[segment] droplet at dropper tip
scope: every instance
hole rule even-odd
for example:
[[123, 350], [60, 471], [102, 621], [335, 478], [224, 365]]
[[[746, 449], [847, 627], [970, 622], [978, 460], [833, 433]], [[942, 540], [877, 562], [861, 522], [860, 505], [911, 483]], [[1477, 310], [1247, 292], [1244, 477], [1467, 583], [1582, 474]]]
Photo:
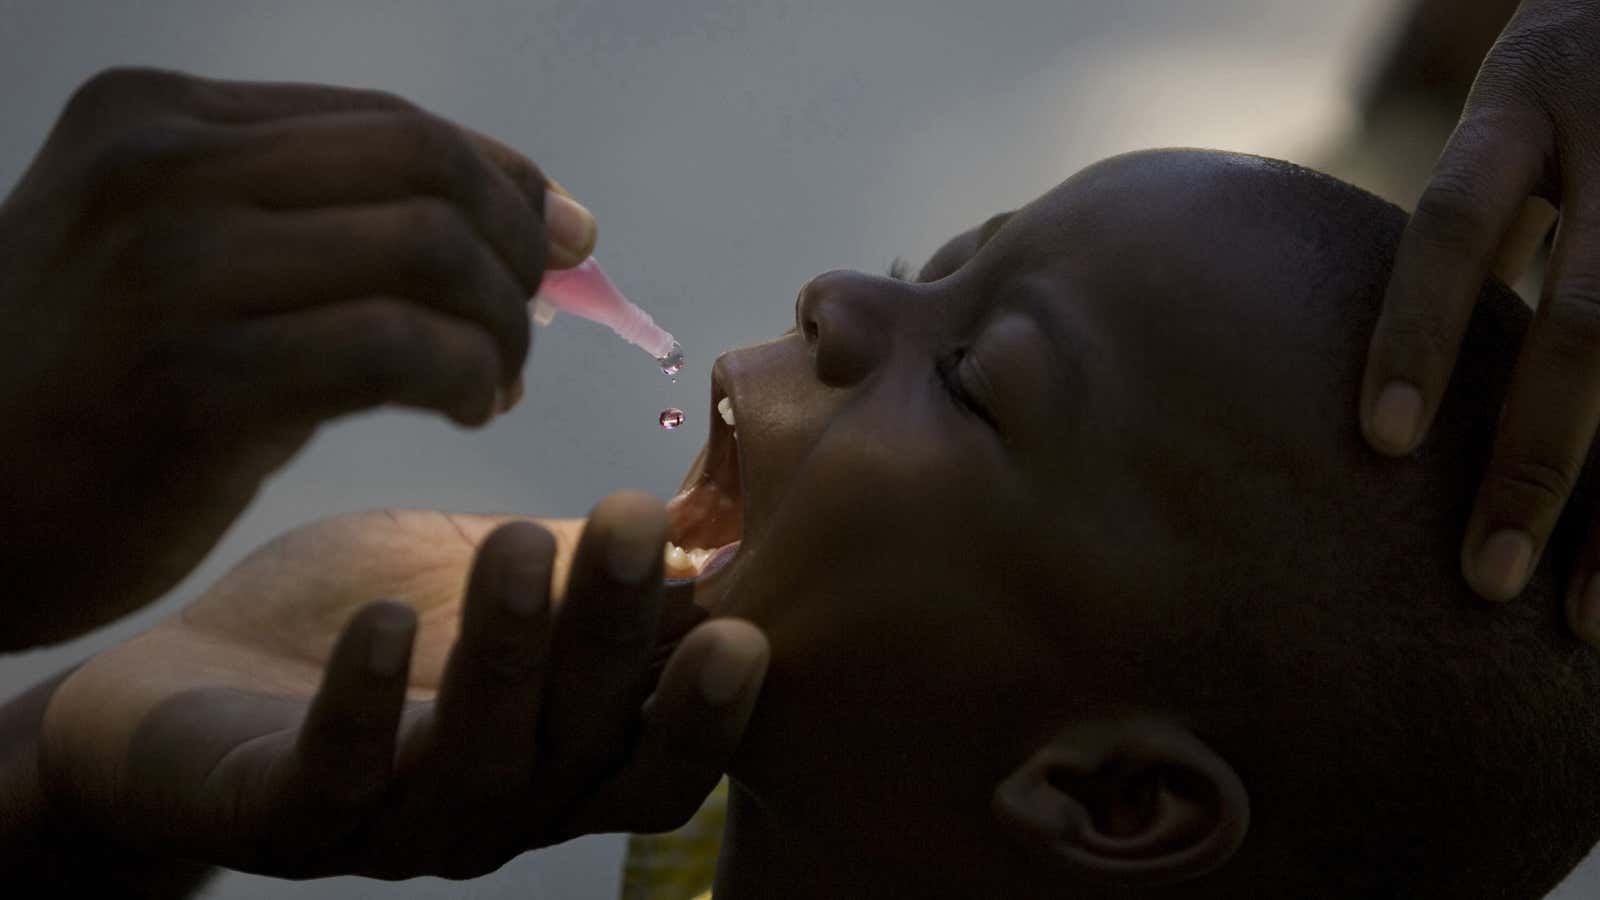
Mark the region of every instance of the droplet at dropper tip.
[[672, 377], [676, 376], [683, 368], [685, 360], [681, 346], [676, 340], [672, 340], [670, 348], [665, 354], [656, 357], [656, 361], [665, 375]]

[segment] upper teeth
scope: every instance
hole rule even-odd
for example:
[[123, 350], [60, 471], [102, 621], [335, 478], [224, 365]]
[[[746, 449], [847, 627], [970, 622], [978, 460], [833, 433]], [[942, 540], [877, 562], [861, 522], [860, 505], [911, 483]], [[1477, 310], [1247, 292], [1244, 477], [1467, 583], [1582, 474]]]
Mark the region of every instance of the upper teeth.
[[727, 396], [718, 401], [716, 408], [726, 424], [732, 428], [735, 424], [735, 419], [730, 400]]
[[669, 540], [665, 545], [664, 552], [664, 561], [668, 569], [680, 570], [692, 568], [697, 575], [713, 553], [713, 549], [698, 548], [686, 549], [678, 546]]

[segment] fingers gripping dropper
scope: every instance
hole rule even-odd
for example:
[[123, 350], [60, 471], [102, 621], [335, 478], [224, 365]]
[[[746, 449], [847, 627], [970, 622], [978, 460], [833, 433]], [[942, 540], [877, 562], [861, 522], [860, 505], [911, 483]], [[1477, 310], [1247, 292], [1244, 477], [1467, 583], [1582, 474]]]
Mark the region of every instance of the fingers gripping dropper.
[[626, 341], [640, 347], [656, 359], [666, 374], [675, 375], [682, 365], [682, 351], [671, 334], [658, 326], [649, 314], [625, 298], [591, 256], [572, 269], [546, 271], [533, 304], [533, 318], [539, 325], [546, 325], [553, 319], [555, 309], [561, 309], [609, 328]]
[[[656, 325], [651, 316], [626, 299], [600, 268], [595, 258], [591, 256], [572, 269], [546, 271], [538, 292], [531, 302], [533, 321], [540, 326], [549, 326], [558, 308], [606, 326], [626, 341], [642, 348], [653, 357], [663, 373], [675, 377], [685, 364], [682, 349], [670, 333]], [[659, 423], [663, 429], [675, 429], [685, 420], [681, 410], [670, 408], [660, 414]]]

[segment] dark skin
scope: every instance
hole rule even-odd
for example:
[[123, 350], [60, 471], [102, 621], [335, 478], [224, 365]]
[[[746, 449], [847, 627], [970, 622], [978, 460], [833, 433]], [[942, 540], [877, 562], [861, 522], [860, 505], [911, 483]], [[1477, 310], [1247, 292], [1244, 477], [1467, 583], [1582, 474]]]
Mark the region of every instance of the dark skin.
[[1205, 725], [1172, 708], [1143, 652], [1212, 622], [1210, 598], [1231, 568], [1275, 557], [1253, 525], [1284, 533], [1284, 502], [1305, 479], [1344, 484], [1353, 465], [1375, 463], [1342, 417], [1324, 373], [1330, 326], [1295, 302], [1305, 274], [1281, 263], [1294, 229], [1260, 217], [1245, 199], [1278, 177], [1265, 162], [1220, 154], [1168, 151], [1119, 157], [1088, 169], [1026, 207], [957, 238], [936, 254], [915, 284], [848, 271], [819, 275], [800, 292], [796, 333], [721, 357], [714, 372], [736, 410], [745, 520], [740, 555], [696, 596], [715, 614], [750, 619], [768, 634], [774, 655], [764, 694], [731, 770], [735, 785], [716, 892], [718, 898], [844, 896], [1100, 896], [1102, 887], [1186, 883], [1224, 865], [1243, 843], [1251, 808], [1238, 759], [1198, 737]]
[[[685, 482], [698, 481], [732, 445], [743, 521], [739, 553], [722, 569], [665, 593], [681, 601], [686, 585], [716, 626], [747, 619], [770, 637], [772, 662], [742, 742], [727, 764], [735, 783], [717, 896], [1096, 896], [1154, 883], [1228, 892], [1250, 825], [1249, 773], [1278, 747], [1214, 741], [1222, 726], [1175, 707], [1157, 656], [1215, 624], [1216, 589], [1232, 571], [1271, 572], [1298, 538], [1283, 504], [1312, 484], [1344, 495], [1358, 465], [1371, 477], [1378, 463], [1337, 410], [1356, 390], [1327, 383], [1331, 321], [1296, 301], [1305, 284], [1294, 228], [1249, 202], [1283, 174], [1257, 158], [1166, 150], [1120, 157], [1090, 168], [1016, 213], [999, 216], [941, 248], [914, 283], [845, 271], [818, 276], [800, 294], [795, 332], [717, 360], [712, 398], [729, 397], [738, 435], [713, 414], [711, 443]], [[218, 667], [206, 628], [171, 628], [112, 652], [59, 692], [55, 712], [78, 709], [86, 726], [116, 719], [94, 697], [118, 697], [136, 724], [158, 721], [177, 747], [217, 728], [166, 731], [145, 695], [208, 698], [209, 688], [262, 686], [253, 656]], [[258, 596], [283, 598], [276, 622], [315, 622], [393, 588], [383, 579], [350, 578], [338, 591], [276, 590], [274, 568], [245, 565], [179, 625], [223, 613], [228, 651], [283, 655], [285, 682], [310, 685], [332, 631], [297, 627], [263, 645]], [[437, 577], [464, 569], [466, 552], [432, 563], [438, 540], [385, 539], [354, 558], [381, 572], [403, 560]], [[119, 664], [169, 670], [184, 659], [178, 692], [124, 676]], [[453, 836], [422, 829], [404, 861], [449, 850]], [[1303, 632], [1302, 610], [1286, 602], [1265, 633]], [[109, 748], [86, 771], [122, 761], [119, 740], [65, 740], [63, 744]], [[675, 751], [660, 751], [648, 782], [665, 791]], [[563, 835], [619, 826], [615, 818], [571, 819]], [[685, 811], [710, 782], [698, 768], [686, 775]], [[1295, 567], [1287, 583], [1316, 582], [1315, 571]], [[412, 669], [424, 687], [437, 665]], [[96, 798], [90, 808], [127, 809]]]
[[[0, 650], [65, 639], [157, 599], [199, 562], [267, 478], [333, 416], [389, 403], [436, 411], [476, 427], [515, 402], [530, 340], [526, 303], [547, 268], [575, 265], [594, 245], [594, 219], [519, 153], [386, 94], [313, 85], [218, 82], [166, 72], [113, 69], [81, 87], [0, 215], [0, 304], [11, 337], [0, 371], [7, 476], [0, 488], [0, 522], [13, 589]], [[591, 521], [548, 522], [553, 532], [503, 519], [375, 515], [315, 524], [270, 546], [181, 616], [0, 708], [0, 866], [11, 883], [110, 894], [183, 895], [215, 864], [292, 877], [351, 872], [387, 877], [482, 874], [522, 851], [594, 829], [665, 827], [689, 815], [717, 777], [753, 702], [766, 649], [759, 634], [726, 622], [698, 629], [686, 594], [663, 613], [660, 555], [664, 514], [650, 498], [622, 496], [600, 505]], [[696, 682], [730, 666], [750, 677], [708, 698]], [[623, 579], [609, 565], [616, 553], [645, 563]], [[448, 818], [454, 829], [438, 841], [430, 825]]]
[[[737, 418], [744, 529], [736, 558], [687, 587], [711, 617], [675, 651], [702, 654], [707, 629], [743, 627], [746, 647], [765, 649], [758, 631], [727, 619], [750, 619], [772, 635], [773, 665], [764, 684], [746, 684], [730, 709], [748, 716], [756, 688], [764, 697], [729, 768], [740, 784], [720, 890], [727, 896], [859, 892], [991, 892], [998, 872], [1020, 891], [1041, 871], [1142, 882], [1190, 878], [1224, 862], [1243, 837], [1249, 801], [1226, 760], [1162, 712], [1128, 706], [1136, 661], [1101, 648], [1131, 644], [1153, 619], [1173, 613], [1189, 548], [1172, 542], [1168, 524], [1193, 512], [1170, 504], [1147, 469], [1174, 443], [1203, 432], [1201, 387], [1190, 377], [1189, 417], [1128, 416], [1196, 358], [1192, 335], [1125, 297], [1140, 286], [1101, 265], [1112, 248], [1172, 261], [1189, 215], [1176, 189], [1227, 165], [1183, 155], [1110, 162], [938, 253], [920, 285], [846, 272], [816, 278], [800, 296], [797, 334], [721, 357], [714, 369], [714, 398], [726, 392]], [[304, 841], [308, 822], [361, 822], [304, 804], [339, 802], [342, 793], [297, 791], [294, 781], [252, 794], [245, 821], [215, 822], [198, 784], [219, 739], [239, 749], [226, 758], [271, 774], [295, 759], [293, 734], [316, 734], [315, 682], [349, 709], [399, 714], [394, 702], [335, 690], [345, 668], [328, 627], [373, 595], [401, 594], [427, 624], [454, 620], [452, 593], [383, 573], [418, 569], [428, 583], [458, 584], [471, 548], [440, 553], [440, 540], [335, 524], [266, 547], [176, 621], [93, 661], [57, 691], [45, 724], [44, 770], [93, 832], [129, 835], [157, 809], [193, 809], [137, 831], [146, 849], [279, 873], [287, 834], [301, 870], [412, 874], [452, 858], [469, 875], [522, 843], [506, 843], [495, 790], [478, 797], [462, 753], [400, 753], [392, 775], [379, 761], [394, 719], [370, 723], [372, 753], [338, 761], [344, 776], [323, 783], [390, 784], [381, 802], [401, 801], [401, 827], [377, 840]], [[715, 770], [679, 770], [696, 733], [669, 727], [705, 717], [650, 709], [679, 739], [641, 738], [647, 776], [591, 788], [604, 816], [573, 815], [549, 835], [672, 825], [639, 818], [641, 796], [682, 788], [659, 808], [689, 813]], [[1113, 772], [1154, 769], [1187, 772], [1226, 802], [1200, 805], [1180, 789], [1152, 796], [1121, 789]], [[450, 628], [420, 638], [411, 687], [435, 687]], [[595, 771], [546, 780], [539, 761], [514, 752], [505, 766], [566, 790], [594, 782]], [[135, 777], [140, 760], [192, 759], [193, 777]], [[1094, 813], [1071, 849], [1046, 839], [1075, 808]], [[502, 745], [500, 715], [475, 716], [478, 752]], [[625, 726], [642, 697], [635, 693], [611, 716], [586, 717], [597, 728]], [[234, 703], [239, 693], [290, 696], [298, 710]], [[680, 690], [695, 680], [668, 663], [656, 704]], [[1197, 470], [1238, 452], [1217, 440], [1197, 447]], [[715, 746], [731, 754], [744, 719], [728, 711]], [[923, 883], [929, 851], [951, 854], [937, 884]], [[402, 749], [429, 732], [425, 718], [399, 724]], [[1151, 353], [1122, 361], [1108, 351], [1128, 340], [1148, 344]], [[1193, 326], [1231, 334], [1227, 310], [1211, 312]], [[357, 568], [330, 581], [323, 549]], [[713, 416], [712, 460], [734, 434]], [[363, 552], [344, 552], [339, 532], [377, 541]], [[539, 734], [587, 733], [575, 722], [545, 722]], [[1040, 533], [1074, 548], [1066, 570], [1058, 547], [1042, 552]], [[1077, 800], [1055, 788], [1060, 772], [1076, 772]], [[523, 653], [462, 654], [540, 662], [532, 645]], [[1110, 248], [1110, 235], [1142, 235], [1140, 247]], [[1199, 265], [1209, 247], [1191, 243], [1184, 259]], [[460, 518], [470, 536], [494, 523]], [[1146, 848], [1133, 860], [1110, 841]], [[538, 722], [538, 709], [521, 709], [517, 721]], [[1133, 364], [1146, 359], [1171, 363], [1148, 371]], [[449, 815], [449, 833], [427, 826]]]
[[[1201, 773], [1229, 799], [1221, 810], [1201, 809], [1178, 795], [1160, 798], [1169, 814], [1151, 821], [1146, 797], [1097, 814], [1156, 848], [1128, 877], [1141, 881], [1189, 877], [1221, 863], [1242, 838], [1249, 801], [1225, 762], [1178, 723], [1127, 707], [1114, 686], [1134, 676], [1131, 660], [1096, 649], [1131, 637], [1166, 610], [1117, 602], [1123, 596], [1177, 598], [1186, 549], [1172, 543], [1165, 523], [1185, 510], [1166, 507], [1130, 445], [1158, 449], [1202, 430], [1200, 420], [1124, 414], [1149, 403], [1154, 380], [1115, 379], [1108, 347], [1156, 339], [1150, 358], [1189, 363], [1167, 320], [1119, 300], [1130, 288], [1101, 265], [1106, 245], [1064, 255], [1070, 236], [1180, 237], [1181, 202], [1124, 204], [1129, 189], [1163, 196], [1150, 166], [1183, 184], [1216, 164], [1179, 158], [1097, 167], [1013, 217], [999, 218], [935, 256], [923, 285], [837, 271], [814, 279], [800, 295], [797, 334], [721, 357], [713, 368], [714, 398], [725, 391], [737, 418], [744, 526], [735, 560], [692, 585], [695, 601], [715, 618], [701, 630], [747, 618], [771, 635], [773, 657], [761, 704], [730, 767], [741, 786], [719, 893], [818, 895], [834, 889], [955, 892], [959, 879], [919, 884], [930, 849], [949, 853], [991, 889], [997, 867], [1022, 879], [1038, 865], [1118, 869], [1091, 832], [1076, 856], [1058, 854], [1038, 816], [1061, 813], [1048, 779], [1025, 774], [1081, 768], [1086, 791], [1128, 761]], [[57, 692], [45, 725], [44, 766], [103, 828], [124, 834], [175, 799], [129, 788], [206, 780], [117, 776], [153, 735], [171, 732], [154, 761], [220, 730], [227, 689], [309, 696], [329, 640], [320, 623], [376, 594], [401, 593], [430, 622], [436, 591], [364, 577], [311, 589], [276, 584], [283, 556], [330, 540], [291, 538], [247, 563], [177, 621], [95, 660]], [[261, 792], [259, 824], [239, 830], [167, 816], [183, 834], [144, 828], [157, 849], [209, 839], [190, 855], [259, 870], [277, 867], [227, 854], [273, 846], [273, 833], [302, 835], [305, 821], [342, 818], [298, 815], [291, 789]], [[458, 576], [467, 552], [433, 562], [435, 542], [401, 538], [343, 557], [383, 571], [401, 563]], [[418, 844], [381, 840], [370, 845], [396, 864], [414, 865], [455, 847], [423, 819], [403, 819]], [[441, 754], [414, 784], [450, 787], [442, 799], [471, 798], [472, 781], [457, 755]], [[1063, 571], [1058, 553], [1041, 553], [1040, 533], [1094, 552]], [[378, 755], [343, 763], [358, 785], [383, 774]], [[176, 728], [161, 707], [182, 700], [195, 724]], [[234, 737], [284, 727], [267, 710]], [[437, 663], [412, 666], [414, 688], [434, 685]], [[734, 435], [714, 416], [710, 460]], [[310, 871], [350, 870], [352, 860], [322, 855]], [[394, 790], [405, 797], [409, 753], [401, 752]], [[684, 797], [697, 800], [711, 782], [687, 778]], [[999, 784], [1018, 801], [992, 812]], [[578, 818], [567, 836], [609, 824]], [[1226, 332], [1225, 312], [1212, 312], [1205, 326]], [[321, 570], [321, 554], [289, 569]], [[239, 597], [281, 598], [283, 609]], [[348, 706], [393, 710], [392, 700]], [[1039, 685], [1074, 685], [1073, 692], [1040, 691]], [[1064, 447], [1084, 465], [1063, 467]], [[337, 651], [324, 679], [338, 681]], [[1098, 624], [1073, 633], [1079, 615]], [[1075, 598], [1069, 621], [1060, 597]], [[1122, 419], [1128, 428], [1089, 427]]]
[[1391, 43], [1368, 76], [1362, 91], [1362, 115], [1369, 120], [1397, 104], [1419, 101], [1446, 106], [1453, 112], [1461, 107], [1485, 54], [1519, 5], [1518, 0], [1484, 0], [1470, 4], [1455, 3], [1450, 0], [1413, 0]]
[[[1480, 596], [1507, 601], [1523, 590], [1575, 485], [1600, 421], [1600, 318], [1594, 314], [1599, 251], [1595, 220], [1600, 201], [1600, 95], [1591, 76], [1600, 57], [1600, 8], [1587, 0], [1523, 0], [1482, 63], [1455, 131], [1445, 148], [1403, 238], [1380, 320], [1372, 336], [1359, 412], [1364, 433], [1374, 450], [1404, 457], [1424, 439], [1446, 390], [1479, 287], [1506, 243], [1525, 243], [1529, 218], [1548, 228], [1546, 200], [1561, 211], [1534, 327], [1524, 347], [1496, 442], [1461, 548], [1462, 573]], [[1600, 530], [1594, 532], [1567, 589], [1583, 632], [1592, 643], [1600, 640]]]
[[156, 875], [180, 881], [148, 896], [186, 896], [197, 863], [290, 878], [352, 873], [388, 879], [428, 875], [467, 879], [492, 871], [520, 853], [593, 832], [667, 830], [687, 820], [722, 774], [760, 692], [768, 645], [747, 622], [706, 621], [680, 586], [663, 592], [661, 548], [667, 525], [660, 502], [641, 494], [617, 494], [602, 502], [587, 520], [528, 520], [397, 510], [342, 516], [299, 528], [262, 547], [177, 616], [82, 665], [60, 685], [42, 688], [50, 704], [19, 702], [12, 716], [30, 715], [37, 733], [7, 765], [8, 808], [40, 826], [7, 839], [10, 882], [88, 889], [121, 880], [152, 885]]
[[546, 268], [575, 265], [594, 245], [594, 219], [558, 191], [532, 161], [493, 140], [437, 118], [390, 94], [313, 85], [223, 82], [147, 70], [109, 70], [76, 92], [39, 155], [0, 209], [0, 306], [8, 350], [0, 364], [0, 404], [8, 421], [0, 446], [8, 467], [0, 493], [5, 568], [14, 581], [0, 651], [67, 639], [157, 599], [196, 565], [272, 473], [304, 445], [322, 421], [388, 403], [436, 411], [465, 426], [480, 426], [515, 399], [531, 338], [525, 304]]

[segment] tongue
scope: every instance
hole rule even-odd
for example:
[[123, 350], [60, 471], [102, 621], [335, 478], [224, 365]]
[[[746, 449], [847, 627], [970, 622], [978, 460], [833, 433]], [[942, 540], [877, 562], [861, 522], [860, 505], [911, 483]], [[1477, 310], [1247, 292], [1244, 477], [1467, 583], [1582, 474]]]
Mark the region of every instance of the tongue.
[[728, 563], [737, 553], [741, 542], [736, 540], [716, 550], [709, 558], [701, 569], [699, 577], [706, 577]]

